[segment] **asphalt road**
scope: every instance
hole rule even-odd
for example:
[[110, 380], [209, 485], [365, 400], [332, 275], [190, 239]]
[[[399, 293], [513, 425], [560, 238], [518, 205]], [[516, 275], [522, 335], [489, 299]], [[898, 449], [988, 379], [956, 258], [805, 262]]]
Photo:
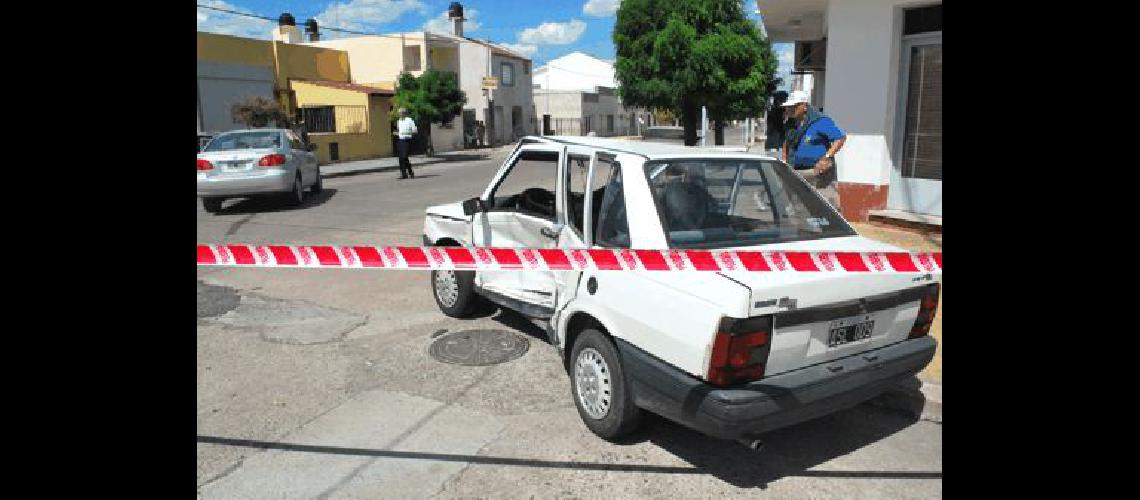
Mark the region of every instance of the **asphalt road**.
[[[473, 320], [448, 319], [437, 310], [425, 272], [198, 268], [197, 337], [197, 492], [200, 498], [633, 497], [711, 497], [765, 494], [777, 497], [924, 498], [942, 496], [941, 418], [923, 418], [871, 403], [764, 436], [768, 448], [757, 454], [734, 442], [718, 441], [655, 417], [628, 441], [616, 445], [597, 438], [581, 423], [570, 396], [569, 381], [554, 350], [530, 322], [509, 311], [486, 311]], [[508, 149], [481, 152], [485, 157], [420, 166], [416, 179], [397, 181], [398, 171], [326, 178], [324, 192], [295, 209], [264, 200], [229, 201], [221, 214], [207, 214], [197, 205], [197, 241], [296, 244], [420, 245], [425, 206], [465, 199], [481, 192]], [[483, 329], [507, 331], [529, 339], [529, 348], [523, 356], [501, 364], [478, 367], [444, 364], [427, 355], [429, 346], [440, 334]]]

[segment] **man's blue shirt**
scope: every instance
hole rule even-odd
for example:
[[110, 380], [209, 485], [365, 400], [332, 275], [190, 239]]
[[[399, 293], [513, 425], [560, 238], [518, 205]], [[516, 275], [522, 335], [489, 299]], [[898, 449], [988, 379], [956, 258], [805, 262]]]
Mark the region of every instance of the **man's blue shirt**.
[[[790, 163], [793, 167], [800, 166], [813, 166], [825, 155], [831, 144], [845, 137], [845, 132], [837, 126], [830, 117], [822, 116], [808, 127], [806, 131], [799, 140], [797, 145], [789, 145], [795, 148], [794, 155]], [[794, 137], [796, 133], [790, 133], [789, 138]]]

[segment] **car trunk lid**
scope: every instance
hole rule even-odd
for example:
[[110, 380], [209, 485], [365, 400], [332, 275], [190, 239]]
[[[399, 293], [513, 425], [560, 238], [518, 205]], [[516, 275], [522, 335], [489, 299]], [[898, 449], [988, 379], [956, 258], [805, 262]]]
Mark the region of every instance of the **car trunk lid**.
[[[727, 272], [722, 274], [747, 286], [751, 291], [750, 316], [774, 315], [772, 342], [765, 373], [772, 375], [838, 359], [881, 347], [906, 339], [917, 317], [922, 293], [939, 277], [925, 273], [889, 273], [805, 272], [783, 273]], [[735, 249], [740, 250], [774, 251], [781, 250], [879, 252], [906, 251], [896, 247], [856, 236]]]
[[214, 169], [206, 173], [212, 177], [220, 177], [243, 176], [256, 171], [257, 164], [264, 156], [279, 152], [274, 149], [248, 149], [239, 150], [208, 152], [199, 153], [197, 158], [206, 160], [214, 165]]

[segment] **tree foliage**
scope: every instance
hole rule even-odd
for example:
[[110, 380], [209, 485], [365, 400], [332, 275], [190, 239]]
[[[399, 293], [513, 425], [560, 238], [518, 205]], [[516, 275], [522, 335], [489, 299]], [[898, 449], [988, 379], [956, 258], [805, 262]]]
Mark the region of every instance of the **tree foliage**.
[[[418, 78], [406, 72], [400, 74], [394, 99], [396, 107], [406, 108], [413, 119], [421, 123], [435, 123], [440, 124], [450, 121], [460, 114], [466, 102], [465, 93], [459, 89], [458, 76], [454, 73], [429, 69]], [[398, 114], [392, 113], [392, 120], [398, 119]]]
[[760, 115], [773, 88], [777, 62], [769, 41], [762, 37], [754, 23], [744, 15], [743, 0], [624, 0], [618, 11], [613, 35], [616, 51], [615, 76], [619, 83], [618, 92], [625, 105], [669, 109], [679, 115], [685, 125], [686, 144], [694, 144], [696, 123], [702, 105], [707, 106], [710, 119], [720, 122]]
[[265, 127], [274, 122], [281, 127], [290, 127], [290, 120], [288, 115], [275, 100], [259, 96], [247, 98], [242, 101], [232, 104], [231, 109], [232, 118], [234, 122], [244, 124], [250, 128]]

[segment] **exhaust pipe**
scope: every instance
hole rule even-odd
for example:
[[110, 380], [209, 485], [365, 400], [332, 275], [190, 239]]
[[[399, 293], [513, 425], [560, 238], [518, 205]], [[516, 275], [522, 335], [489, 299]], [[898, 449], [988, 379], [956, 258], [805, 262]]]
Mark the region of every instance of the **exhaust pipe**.
[[758, 452], [762, 451], [764, 447], [764, 442], [759, 439], [749, 438], [739, 438], [737, 441], [752, 450]]

